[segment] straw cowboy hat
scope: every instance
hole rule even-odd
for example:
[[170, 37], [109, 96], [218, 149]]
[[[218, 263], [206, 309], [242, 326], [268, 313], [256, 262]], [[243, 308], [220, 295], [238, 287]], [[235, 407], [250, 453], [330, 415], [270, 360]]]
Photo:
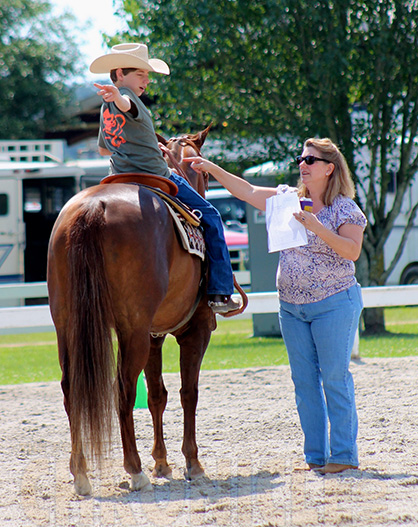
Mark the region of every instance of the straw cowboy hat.
[[90, 66], [91, 73], [109, 73], [111, 70], [121, 68], [132, 68], [141, 69], [158, 73], [169, 75], [170, 71], [169, 67], [164, 61], [157, 59], [148, 59], [148, 49], [145, 44], [131, 43], [125, 43], [113, 46], [109, 54], [100, 56], [93, 61]]

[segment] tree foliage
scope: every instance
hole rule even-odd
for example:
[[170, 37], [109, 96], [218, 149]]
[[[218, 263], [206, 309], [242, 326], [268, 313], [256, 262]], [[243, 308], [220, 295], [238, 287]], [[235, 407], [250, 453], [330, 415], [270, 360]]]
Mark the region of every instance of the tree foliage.
[[[280, 0], [215, 0], [209, 3], [197, 0], [123, 0], [129, 30], [124, 34], [115, 35], [108, 41], [112, 43], [126, 39], [144, 41], [150, 46], [152, 54], [166, 60], [172, 68], [172, 76], [158, 82], [153, 92], [158, 99], [157, 120], [173, 127], [196, 128], [213, 120], [220, 135], [236, 138], [261, 139], [269, 147], [272, 158], [280, 159], [300, 148], [305, 138], [312, 136], [328, 136], [342, 148], [356, 181], [359, 202], [368, 219], [360, 268], [362, 285], [384, 285], [400, 256], [417, 211], [417, 205], [406, 211], [406, 229], [393, 260], [384, 267], [383, 248], [401, 211], [405, 196], [418, 168], [416, 143], [418, 120], [418, 6], [415, 0]], [[375, 327], [383, 327], [382, 318]]]
[[0, 0], [0, 85], [1, 89], [0, 110], [0, 137], [4, 139], [25, 139], [42, 137], [45, 130], [49, 130], [61, 122], [70, 96], [70, 91], [67, 83], [68, 79], [76, 74], [79, 55], [75, 42], [68, 28], [73, 19], [70, 15], [55, 17], [51, 14], [52, 5], [47, 1], [27, 0]]

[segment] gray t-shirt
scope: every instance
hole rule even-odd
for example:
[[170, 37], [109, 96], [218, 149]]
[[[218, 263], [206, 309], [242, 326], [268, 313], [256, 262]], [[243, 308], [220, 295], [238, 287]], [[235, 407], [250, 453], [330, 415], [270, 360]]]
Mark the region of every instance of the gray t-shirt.
[[101, 108], [100, 125], [98, 140], [98, 145], [112, 152], [110, 160], [110, 174], [131, 172], [157, 175], [165, 177], [169, 177], [171, 173], [159, 148], [152, 121], [149, 111], [137, 95], [131, 90], [127, 88], [120, 88], [120, 93], [129, 97], [137, 110], [137, 114], [135, 118], [131, 112], [121, 112], [114, 103], [103, 103]]

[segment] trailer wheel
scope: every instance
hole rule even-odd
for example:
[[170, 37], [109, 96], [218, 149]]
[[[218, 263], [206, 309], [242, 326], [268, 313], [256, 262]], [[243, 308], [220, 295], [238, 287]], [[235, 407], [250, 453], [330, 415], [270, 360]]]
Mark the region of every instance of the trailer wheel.
[[401, 276], [400, 284], [403, 285], [407, 285], [418, 284], [418, 264], [413, 264], [404, 270]]

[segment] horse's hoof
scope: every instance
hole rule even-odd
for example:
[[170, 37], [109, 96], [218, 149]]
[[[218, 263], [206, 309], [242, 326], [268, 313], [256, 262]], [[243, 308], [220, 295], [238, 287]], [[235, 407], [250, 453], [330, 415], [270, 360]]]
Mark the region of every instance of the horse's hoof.
[[152, 475], [157, 478], [162, 477], [169, 479], [172, 477], [172, 470], [165, 460], [164, 462], [156, 462], [155, 466], [153, 470]]
[[187, 481], [196, 480], [204, 476], [205, 472], [199, 461], [194, 462], [190, 467], [185, 469], [184, 474]]
[[83, 496], [90, 495], [92, 492], [92, 488], [90, 483], [86, 475], [82, 474], [79, 475], [74, 478], [74, 482], [75, 492], [79, 495]]
[[142, 471], [138, 474], [132, 474], [131, 479], [131, 489], [132, 491], [143, 490], [151, 490], [152, 488], [149, 478]]

